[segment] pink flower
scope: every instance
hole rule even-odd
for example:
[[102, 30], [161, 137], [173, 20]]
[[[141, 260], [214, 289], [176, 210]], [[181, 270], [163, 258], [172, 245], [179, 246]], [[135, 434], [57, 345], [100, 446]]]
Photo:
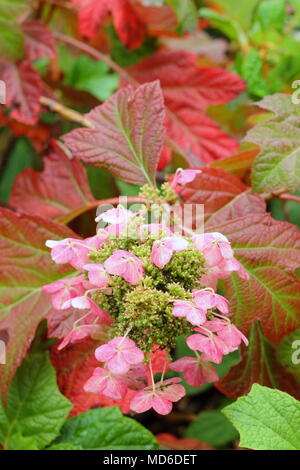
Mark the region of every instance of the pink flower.
[[85, 245], [83, 240], [81, 240], [70, 238], [59, 241], [49, 240], [46, 241], [46, 246], [52, 249], [51, 254], [52, 259], [58, 264], [70, 264], [76, 269], [81, 270], [84, 265], [88, 263], [88, 255], [91, 250], [88, 246]]
[[102, 264], [98, 264], [92, 263], [94, 264], [85, 264], [83, 268], [88, 271], [88, 274], [89, 280], [91, 284], [100, 288], [104, 288], [108, 286], [109, 282], [109, 277], [103, 265]]
[[228, 307], [228, 302], [226, 298], [218, 294], [212, 292], [206, 289], [200, 290], [193, 290], [193, 296], [196, 306], [205, 310], [206, 311], [212, 308], [217, 308], [221, 313], [227, 314], [229, 310]]
[[105, 268], [109, 274], [122, 276], [126, 281], [133, 285], [135, 285], [142, 279], [144, 271], [140, 259], [131, 253], [127, 251], [121, 250], [116, 250], [104, 263]]
[[124, 337], [116, 337], [110, 341], [106, 344], [102, 345], [96, 349], [95, 353], [96, 359], [100, 362], [106, 362], [108, 369], [114, 374], [126, 374], [132, 366], [138, 364], [142, 362], [144, 358], [144, 354], [135, 344], [131, 339]]
[[67, 346], [68, 344], [73, 343], [82, 339], [88, 336], [93, 336], [93, 335], [98, 333], [101, 329], [99, 325], [93, 324], [95, 325], [81, 325], [75, 328], [69, 333], [66, 336], [63, 340], [59, 345], [57, 349], [60, 350]]
[[219, 378], [215, 370], [213, 365], [206, 359], [203, 360], [203, 354], [200, 359], [193, 357], [184, 357], [175, 361], [171, 363], [170, 368], [174, 371], [179, 372], [183, 372], [186, 382], [190, 385], [194, 387], [199, 387], [208, 382], [216, 382]]
[[229, 352], [231, 352], [237, 349], [242, 341], [244, 342], [247, 347], [249, 343], [247, 338], [238, 330], [234, 324], [230, 323], [223, 328], [222, 328], [220, 332], [218, 332], [218, 336], [227, 346], [229, 350]]
[[135, 216], [135, 214], [129, 210], [125, 209], [122, 205], [120, 205], [116, 208], [114, 208], [102, 213], [102, 214], [98, 215], [95, 220], [96, 222], [103, 221], [110, 224], [123, 224], [128, 222], [131, 218]]
[[133, 398], [130, 404], [131, 410], [140, 413], [144, 412], [152, 408], [158, 413], [162, 415], [166, 415], [172, 411], [173, 403], [179, 401], [185, 394], [185, 390], [183, 386], [178, 383], [182, 380], [178, 378], [172, 378], [156, 384], [153, 390], [152, 386], [138, 392]]
[[63, 304], [64, 309], [72, 307], [77, 309], [81, 309], [85, 310], [86, 309], [91, 310], [94, 316], [98, 317], [101, 323], [104, 324], [110, 324], [112, 323], [112, 319], [107, 311], [100, 309], [96, 302], [91, 299], [86, 295], [82, 295], [84, 296], [75, 297], [70, 299]]
[[84, 388], [85, 391], [91, 393], [100, 393], [108, 397], [118, 400], [124, 398], [127, 392], [128, 388], [125, 380], [119, 377], [115, 376], [110, 372], [106, 369], [98, 367], [94, 370], [93, 374], [87, 382], [85, 383]]
[[193, 181], [198, 174], [202, 173], [203, 172], [199, 169], [185, 169], [187, 170], [178, 169], [175, 174], [174, 178], [172, 182], [172, 186], [174, 189], [178, 185], [184, 185], [189, 183]]
[[191, 301], [175, 300], [174, 305], [172, 312], [175, 316], [180, 317], [184, 317], [193, 325], [200, 325], [206, 322], [206, 310], [196, 307]]
[[230, 243], [226, 237], [218, 232], [212, 233], [206, 233], [197, 235], [193, 237], [193, 242], [196, 246], [199, 251], [201, 251], [206, 259], [206, 266], [211, 267], [219, 265], [222, 261], [233, 258], [233, 251], [231, 247]]
[[185, 250], [189, 245], [188, 241], [180, 237], [167, 237], [160, 240], [155, 241], [152, 248], [151, 259], [153, 264], [154, 264], [161, 269], [165, 267], [165, 266], [171, 259], [174, 253], [175, 252]]
[[212, 333], [208, 336], [200, 334], [195, 334], [188, 337], [186, 341], [190, 349], [194, 350], [198, 350], [206, 354], [207, 358], [214, 362], [218, 364], [222, 362], [223, 355], [228, 354], [230, 351], [227, 346], [218, 336]]
[[43, 286], [42, 290], [47, 293], [51, 294], [51, 299], [53, 307], [57, 310], [60, 310], [69, 307], [63, 307], [65, 302], [73, 298], [84, 294], [85, 290], [84, 285], [83, 287], [84, 279], [82, 275], [77, 277], [68, 278], [61, 280], [57, 281], [47, 285]]

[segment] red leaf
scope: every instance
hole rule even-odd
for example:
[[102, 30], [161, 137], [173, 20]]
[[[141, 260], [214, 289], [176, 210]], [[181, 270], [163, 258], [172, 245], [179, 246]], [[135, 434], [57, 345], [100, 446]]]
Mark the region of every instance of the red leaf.
[[113, 95], [110, 99], [87, 114], [86, 118], [94, 125], [94, 129], [76, 129], [64, 136], [63, 140], [76, 157], [91, 165], [107, 169], [129, 183], [142, 184], [146, 182], [150, 183], [154, 181], [157, 166], [164, 139], [164, 130], [163, 126], [164, 114], [163, 98], [158, 81], [139, 86], [135, 91], [130, 87], [124, 88]]
[[128, 0], [73, 0], [74, 4], [79, 6], [79, 23], [80, 33], [84, 36], [91, 39], [96, 36], [98, 30], [103, 24], [108, 13], [112, 13], [115, 29], [122, 42], [130, 49], [134, 49], [140, 46], [144, 39], [144, 25]]
[[42, 214], [44, 217], [55, 218], [67, 214], [74, 209], [87, 205], [95, 200], [90, 191], [88, 182], [86, 172], [82, 164], [77, 160], [69, 160], [68, 158], [53, 153], [44, 159], [44, 170], [41, 172], [37, 172], [32, 169], [27, 169], [21, 172], [15, 180], [10, 197], [10, 204], [14, 207], [19, 210], [38, 215]]
[[25, 46], [26, 56], [29, 61], [34, 61], [37, 59], [45, 57], [54, 58], [56, 57], [55, 46], [55, 42], [54, 37], [52, 31], [39, 21], [37, 20], [27, 20], [21, 24], [22, 30], [25, 35]]
[[261, 196], [251, 193], [248, 187], [237, 178], [221, 169], [204, 167], [202, 173], [198, 174], [194, 180], [183, 188], [181, 195], [186, 202], [198, 204], [204, 204], [204, 215], [207, 226], [222, 223], [229, 220], [255, 213], [263, 213], [266, 209], [266, 205], [264, 200]]
[[234, 314], [233, 321], [246, 335], [255, 320], [260, 320], [266, 337], [277, 342], [284, 336], [300, 327], [300, 280], [294, 271], [300, 266], [300, 233], [295, 226], [286, 222], [282, 222], [272, 219], [270, 215], [262, 213], [245, 216], [217, 225], [209, 225], [209, 231], [218, 231], [228, 237], [232, 244], [237, 258], [250, 274], [251, 279], [247, 281], [240, 279], [235, 274], [223, 281], [223, 290], [225, 297], [229, 299], [231, 310]]
[[41, 106], [39, 101], [42, 90], [42, 86], [40, 78], [38, 74], [31, 65], [29, 61], [24, 61], [18, 65], [12, 62], [0, 62], [0, 79], [4, 81], [6, 85], [6, 106], [13, 106], [11, 117], [25, 124], [35, 124], [39, 117]]
[[57, 351], [56, 345], [53, 347], [51, 356], [52, 362], [57, 372], [58, 385], [61, 391], [74, 405], [71, 415], [75, 415], [87, 411], [92, 408], [118, 405], [124, 413], [129, 413], [129, 405], [133, 392], [128, 392], [125, 398], [117, 401], [109, 398], [101, 394], [88, 393], [84, 391], [83, 387], [85, 383], [90, 377], [96, 367], [99, 367], [99, 363], [96, 359], [94, 354], [96, 347], [100, 344], [89, 338], [73, 345], [69, 345], [61, 351]]
[[135, 11], [128, 0], [110, 0], [110, 7], [113, 17], [115, 29], [119, 36], [121, 40], [125, 45], [129, 49], [135, 49], [139, 47], [143, 42], [144, 38], [144, 25]]
[[228, 156], [237, 150], [238, 144], [225, 133], [210, 119], [203, 112], [208, 106], [226, 103], [244, 90], [245, 85], [238, 76], [224, 70], [211, 67], [198, 67], [197, 62], [197, 56], [191, 53], [182, 51], [162, 50], [135, 65], [128, 68], [129, 73], [140, 83], [145, 83], [159, 78], [165, 98], [165, 103], [169, 110], [167, 121], [168, 136], [180, 146], [186, 154], [190, 163], [195, 165], [199, 158], [205, 162], [210, 161]]
[[198, 166], [205, 163], [232, 155], [238, 149], [238, 143], [226, 134], [223, 130], [201, 111], [194, 109], [196, 108], [188, 107], [179, 107], [167, 113], [167, 133], [168, 137], [175, 141], [182, 150], [190, 166]]
[[164, 93], [166, 104], [171, 108], [181, 106], [190, 106], [200, 111], [206, 109], [208, 106], [224, 104], [234, 98], [245, 89], [245, 85], [237, 75], [222, 69], [211, 67], [199, 67], [197, 64], [197, 56], [189, 52], [164, 49], [134, 65], [127, 69], [139, 83], [143, 83], [159, 79]]
[[161, 446], [174, 450], [214, 450], [212, 447], [205, 443], [203, 443], [193, 438], [178, 438], [171, 434], [165, 433], [157, 434], [156, 437]]
[[276, 358], [276, 350], [271, 344], [267, 342], [262, 333], [260, 325], [257, 322], [252, 325], [250, 336], [250, 343], [248, 347], [242, 346], [241, 355], [241, 362], [232, 368], [228, 374], [215, 384], [218, 389], [227, 396], [235, 399], [242, 395], [249, 393], [253, 383], [258, 383], [265, 386], [282, 390], [294, 396], [298, 399], [300, 398], [299, 385], [295, 380], [292, 375], [287, 372], [278, 362]]
[[141, 3], [140, 4], [139, 0], [133, 2], [134, 8], [140, 18], [142, 18], [146, 26], [147, 31], [150, 36], [154, 36], [158, 37], [163, 36], [172, 36], [176, 35], [176, 29], [178, 22], [176, 15], [174, 11], [170, 5], [163, 5], [158, 7], [152, 6], [146, 6]]
[[0, 368], [0, 392], [5, 396], [9, 382], [24, 356], [34, 336], [35, 330], [40, 320], [52, 312], [51, 302], [47, 295], [41, 292], [41, 287], [45, 284], [52, 282], [67, 275], [69, 270], [52, 262], [49, 252], [45, 245], [46, 239], [58, 239], [76, 236], [71, 230], [64, 226], [50, 220], [35, 216], [22, 215], [0, 208], [0, 243], [1, 257], [0, 280], [1, 287], [0, 298], [1, 311], [0, 316], [0, 330], [7, 330], [8, 335], [6, 365]]
[[0, 108], [0, 125], [6, 126], [10, 128], [13, 133], [16, 137], [25, 136], [29, 139], [36, 150], [39, 154], [44, 148], [46, 142], [47, 143], [49, 139], [51, 130], [49, 126], [44, 125], [40, 124], [39, 125], [31, 126], [18, 122], [8, 116], [4, 114], [2, 108]]

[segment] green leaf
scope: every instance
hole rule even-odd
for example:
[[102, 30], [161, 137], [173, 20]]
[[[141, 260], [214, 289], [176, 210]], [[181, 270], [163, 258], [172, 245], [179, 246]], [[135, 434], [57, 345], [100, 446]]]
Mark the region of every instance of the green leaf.
[[299, 428], [300, 416], [300, 402], [296, 400], [287, 393], [254, 384], [249, 394], [245, 397], [241, 397], [234, 403], [223, 409], [224, 414], [230, 419], [238, 430], [241, 438], [239, 446], [259, 450], [300, 450], [300, 432]]
[[281, 0], [266, 0], [260, 3], [259, 3], [256, 14], [256, 17], [260, 24], [263, 30], [271, 27], [276, 29], [282, 32], [284, 26], [285, 18], [285, 2]]
[[179, 24], [179, 30], [183, 32], [192, 32], [196, 30], [197, 26], [197, 10], [195, 5], [194, 0], [166, 0], [165, 4], [166, 3], [170, 5], [174, 10], [176, 14]]
[[269, 91], [265, 80], [262, 76], [263, 63], [258, 51], [253, 48], [246, 55], [242, 54], [242, 62], [240, 68], [240, 73], [242, 78], [246, 81], [248, 86], [247, 88], [249, 93], [259, 97], [263, 97], [269, 93]]
[[50, 447], [49, 447], [45, 450], [82, 450], [84, 449], [80, 446], [78, 446], [68, 443], [64, 443], [60, 444], [55, 444]]
[[118, 407], [108, 407], [110, 408], [96, 409], [78, 415], [68, 420], [62, 429], [61, 436], [54, 444], [80, 446], [85, 450], [150, 450], [157, 449], [158, 445], [156, 440], [152, 434], [140, 424], [131, 418], [124, 417]]
[[19, 431], [8, 438], [7, 445], [7, 449], [12, 450], [39, 450], [37, 446], [36, 447], [36, 442], [34, 437], [24, 437]]
[[17, 372], [13, 380], [8, 393], [6, 407], [0, 403], [0, 439], [4, 448], [17, 451], [19, 447], [23, 448], [27, 445], [31, 448], [35, 445], [38, 449], [42, 449], [56, 438], [72, 407], [71, 403], [58, 390], [54, 368], [51, 364], [47, 353], [37, 353], [26, 358]]
[[14, 19], [18, 19], [22, 14], [31, 9], [32, 5], [32, 0], [0, 0], [0, 17], [4, 17]]
[[24, 37], [18, 25], [12, 21], [7, 21], [0, 16], [0, 42], [1, 58], [15, 60], [23, 58], [24, 49]]
[[224, 13], [228, 15], [232, 21], [237, 21], [245, 31], [248, 31], [251, 25], [255, 9], [258, 4], [259, 4], [260, 0], [230, 0], [230, 2], [227, 0], [214, 0], [213, 4], [214, 3], [222, 7]]
[[117, 88], [119, 83], [119, 76], [115, 73], [110, 73], [109, 68], [106, 64], [100, 61], [96, 61], [85, 55], [71, 56], [69, 50], [65, 48], [61, 49], [60, 64], [65, 74], [64, 80], [65, 84], [80, 90], [87, 91], [101, 101], [107, 100]]
[[244, 140], [256, 144], [260, 147], [261, 151], [254, 161], [252, 176], [252, 181], [254, 192], [271, 193], [278, 193], [288, 191], [293, 192], [300, 188], [300, 125], [299, 106], [293, 103], [290, 95], [275, 94], [266, 98], [259, 103], [259, 106], [275, 112], [275, 115], [270, 119], [259, 124], [249, 131]]
[[234, 427], [226, 417], [219, 411], [206, 411], [199, 414], [197, 418], [187, 429], [185, 436], [189, 438], [193, 438], [211, 445], [215, 447], [223, 447], [238, 438], [238, 433]]
[[19, 173], [25, 169], [33, 166], [37, 158], [37, 156], [32, 146], [27, 139], [23, 138], [19, 138], [14, 145], [13, 149], [10, 153], [9, 158], [1, 179], [0, 184], [0, 200], [3, 202], [8, 202], [11, 189], [14, 181], [18, 173]]

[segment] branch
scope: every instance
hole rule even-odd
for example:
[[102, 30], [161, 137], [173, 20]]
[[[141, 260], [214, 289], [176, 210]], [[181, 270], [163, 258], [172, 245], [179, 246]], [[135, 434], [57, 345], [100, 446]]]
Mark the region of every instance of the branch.
[[81, 114], [78, 112], [72, 109], [67, 107], [60, 103], [44, 96], [40, 96], [40, 103], [43, 105], [48, 107], [51, 111], [56, 112], [62, 116], [66, 119], [72, 121], [81, 125], [88, 128], [93, 128], [93, 127], [92, 123]]
[[116, 63], [107, 55], [84, 43], [76, 39], [57, 32], [53, 32], [54, 37], [58, 40], [64, 43], [81, 50], [92, 57], [105, 63], [113, 70], [118, 73], [122, 77], [129, 83], [130, 83], [134, 86], [138, 86], [140, 84], [136, 80], [121, 67]]
[[280, 194], [278, 197], [283, 200], [287, 200], [294, 201], [300, 203], [300, 197], [292, 195], [287, 193], [282, 193], [284, 194]]

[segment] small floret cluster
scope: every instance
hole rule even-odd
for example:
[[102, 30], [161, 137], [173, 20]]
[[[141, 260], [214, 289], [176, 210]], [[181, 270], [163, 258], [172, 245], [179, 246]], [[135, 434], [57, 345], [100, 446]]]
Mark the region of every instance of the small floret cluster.
[[[242, 341], [247, 345], [247, 340], [231, 321], [227, 299], [217, 293], [215, 289], [217, 279], [227, 277], [234, 271], [245, 280], [249, 275], [234, 257], [233, 251], [227, 238], [219, 233], [195, 234], [188, 238], [172, 232], [168, 227], [158, 223], [146, 224], [143, 211], [133, 212], [119, 206], [102, 214], [95, 219], [107, 225], [99, 230], [96, 236], [83, 240], [71, 238], [59, 241], [48, 240], [46, 244], [51, 250], [52, 259], [59, 264], [69, 264], [79, 271], [77, 275], [44, 286], [44, 290], [51, 294], [53, 307], [58, 310], [72, 309], [79, 313], [73, 327], [59, 345], [61, 349], [86, 337], [100, 338], [102, 330], [109, 331], [110, 340], [96, 348], [95, 355], [99, 365], [84, 387], [87, 392], [100, 393], [117, 400], [123, 399], [129, 391], [132, 397], [130, 407], [133, 412], [143, 412], [152, 408], [160, 414], [168, 414], [172, 409], [173, 404], [186, 395], [180, 377], [174, 377], [174, 372], [182, 373], [187, 383], [195, 387], [218, 380], [214, 365], [221, 363], [224, 356], [237, 349]], [[177, 340], [180, 335], [184, 337], [191, 352], [191, 356], [172, 361]], [[177, 177], [176, 185], [183, 184], [192, 177], [189, 169], [186, 177], [181, 173]], [[173, 373], [173, 378], [165, 378], [170, 369]], [[128, 236], [134, 232], [135, 237]]]

